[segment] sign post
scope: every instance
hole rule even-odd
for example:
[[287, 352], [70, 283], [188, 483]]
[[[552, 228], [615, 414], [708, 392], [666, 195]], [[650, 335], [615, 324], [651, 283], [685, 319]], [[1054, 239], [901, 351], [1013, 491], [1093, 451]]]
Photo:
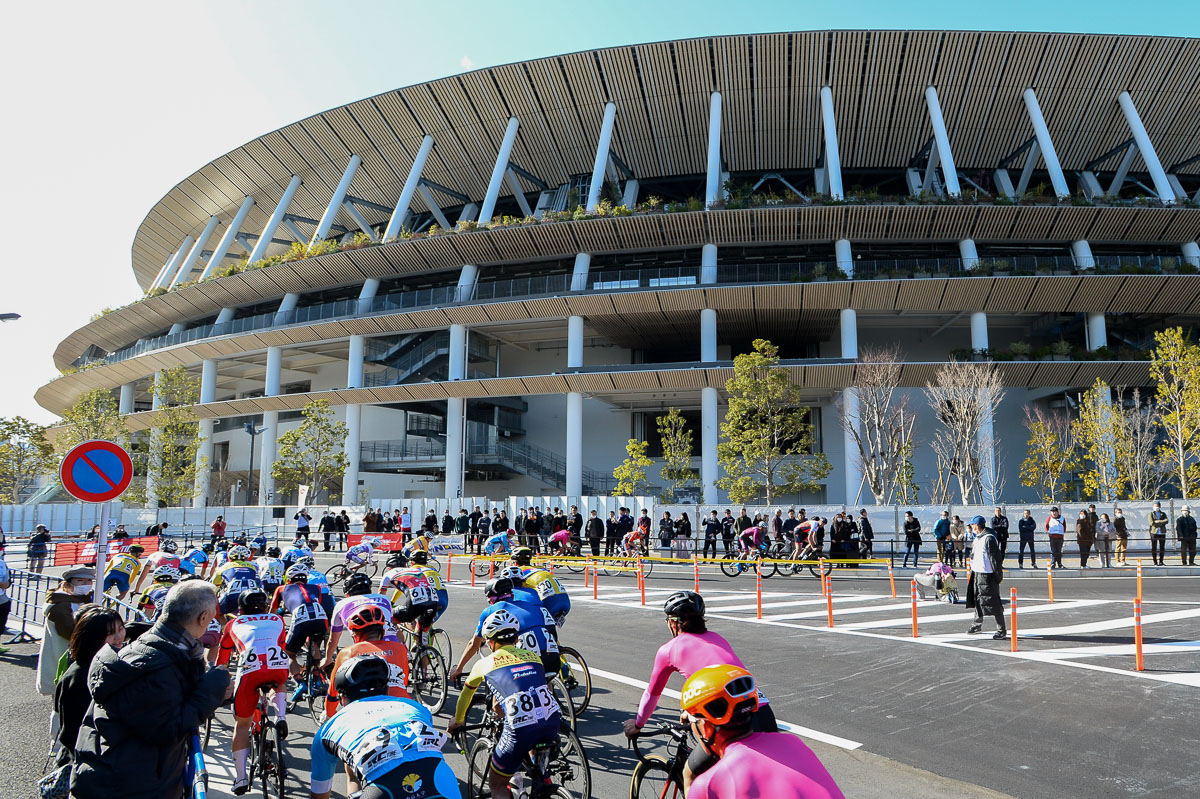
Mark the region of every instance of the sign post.
[[60, 467], [60, 480], [65, 490], [78, 500], [101, 505], [100, 529], [96, 544], [96, 566], [97, 576], [94, 587], [94, 602], [101, 602], [103, 591], [103, 577], [107, 559], [110, 501], [120, 496], [127, 488], [132, 479], [133, 469], [132, 461], [127, 451], [115, 443], [101, 440], [94, 440], [79, 444], [67, 453]]

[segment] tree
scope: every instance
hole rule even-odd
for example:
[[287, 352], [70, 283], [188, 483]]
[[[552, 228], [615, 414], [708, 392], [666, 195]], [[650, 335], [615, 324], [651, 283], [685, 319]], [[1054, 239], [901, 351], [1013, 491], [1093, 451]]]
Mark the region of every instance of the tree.
[[20, 416], [0, 419], [0, 501], [16, 504], [23, 502], [25, 492], [36, 487], [39, 477], [54, 474], [57, 464], [53, 451], [45, 437], [46, 428]]
[[630, 438], [626, 446], [627, 458], [613, 470], [613, 475], [617, 482], [615, 493], [620, 496], [637, 496], [647, 485], [647, 468], [651, 466], [653, 462], [646, 455], [648, 442]]
[[1169, 464], [1168, 474], [1175, 480], [1183, 497], [1187, 498], [1193, 493], [1200, 478], [1200, 372], [1200, 347], [1185, 341], [1181, 327], [1177, 327], [1154, 333], [1156, 346], [1151, 355], [1150, 376], [1155, 381], [1156, 401], [1160, 413], [1159, 423], [1167, 440], [1160, 447], [1162, 459]]
[[[957, 483], [959, 501], [964, 504], [996, 502], [994, 443], [986, 440], [984, 434], [1004, 394], [997, 368], [993, 362], [979, 363], [952, 360], [938, 369], [934, 381], [926, 385], [925, 394], [938, 422], [931, 444], [936, 459], [938, 476], [935, 485], [931, 490], [931, 503], [940, 504], [952, 501], [953, 483]], [[990, 478], [986, 486], [982, 477]]]
[[1070, 420], [1065, 414], [1046, 411], [1040, 407], [1027, 405], [1025, 409], [1025, 425], [1031, 435], [1027, 445], [1027, 454], [1020, 467], [1020, 479], [1023, 486], [1038, 489], [1043, 502], [1057, 502], [1059, 487], [1063, 481], [1065, 473], [1073, 469], [1075, 454], [1075, 447], [1072, 437]]
[[664, 466], [660, 473], [669, 485], [663, 491], [662, 499], [668, 502], [673, 501], [679, 489], [695, 482], [698, 476], [695, 470], [691, 468], [693, 437], [693, 433], [687, 426], [687, 422], [677, 409], [672, 407], [666, 415], [657, 417], [657, 427], [662, 443]]
[[1158, 406], [1152, 397], [1143, 401], [1140, 390], [1134, 388], [1130, 401], [1126, 404], [1123, 389], [1117, 388], [1118, 428], [1116, 460], [1124, 472], [1127, 500], [1151, 500], [1159, 497], [1167, 476], [1168, 464], [1163, 461], [1159, 448], [1160, 419]]
[[344, 449], [348, 431], [347, 425], [335, 418], [328, 401], [322, 399], [309, 402], [302, 410], [303, 421], [300, 425], [278, 436], [276, 461], [269, 466], [280, 490], [287, 492], [302, 484], [310, 485], [310, 495], [314, 500], [324, 489], [330, 496], [335, 488], [340, 488], [340, 482], [348, 466], [349, 461]]
[[778, 366], [778, 348], [765, 339], [755, 339], [752, 352], [739, 355], [734, 359], [734, 376], [725, 382], [729, 400], [717, 447], [718, 461], [726, 473], [715, 484], [728, 492], [732, 502], [748, 502], [765, 493], [766, 501], [771, 504], [777, 494], [819, 489], [819, 482], [833, 469], [823, 453], [814, 453], [812, 427], [798, 387], [792, 384], [788, 371]]
[[74, 404], [63, 413], [61, 428], [55, 440], [55, 447], [59, 453], [64, 454], [78, 444], [92, 440], [105, 440], [124, 445], [128, 440], [129, 436], [119, 412], [119, 406], [111, 391], [104, 389], [94, 389], [81, 395]]
[[197, 456], [201, 441], [198, 421], [191, 407], [199, 400], [199, 380], [189, 374], [183, 366], [160, 371], [154, 380], [153, 393], [157, 410], [147, 449], [147, 493], [166, 506], [182, 505], [194, 496], [196, 470], [209, 468], [205, 458], [198, 464]]
[[1097, 377], [1092, 387], [1078, 397], [1079, 415], [1071, 424], [1073, 437], [1077, 445], [1079, 455], [1078, 468], [1086, 496], [1105, 502], [1111, 502], [1119, 497], [1126, 478], [1117, 458], [1120, 435], [1119, 415], [1112, 406], [1112, 391], [1108, 385]]
[[859, 464], [866, 484], [878, 504], [889, 504], [894, 501], [911, 502], [916, 499], [915, 473], [911, 463], [912, 437], [915, 415], [907, 409], [908, 398], [898, 393], [902, 360], [899, 347], [863, 348], [851, 387], [838, 402], [842, 429], [849, 433], [856, 445], [854, 456]]

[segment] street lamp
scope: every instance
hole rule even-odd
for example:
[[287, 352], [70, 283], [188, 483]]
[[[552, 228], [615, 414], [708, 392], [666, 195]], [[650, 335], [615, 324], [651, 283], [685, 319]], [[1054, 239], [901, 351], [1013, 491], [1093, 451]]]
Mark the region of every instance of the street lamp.
[[14, 321], [20, 319], [21, 315], [17, 313], [0, 313], [0, 322]]
[[255, 443], [255, 437], [266, 430], [266, 427], [256, 427], [253, 422], [246, 422], [244, 425], [244, 430], [250, 437], [250, 441], [249, 464], [247, 482], [247, 504], [252, 504], [250, 500], [253, 498], [253, 479], [252, 481], [254, 459]]

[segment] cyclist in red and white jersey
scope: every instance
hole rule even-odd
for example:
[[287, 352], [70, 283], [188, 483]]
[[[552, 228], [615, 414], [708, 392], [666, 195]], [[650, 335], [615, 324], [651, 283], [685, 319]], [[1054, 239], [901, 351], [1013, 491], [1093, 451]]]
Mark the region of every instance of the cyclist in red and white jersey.
[[288, 569], [286, 576], [288, 583], [277, 588], [270, 605], [269, 612], [274, 613], [280, 606], [293, 618], [285, 642], [285, 650], [291, 660], [292, 675], [298, 675], [301, 669], [298, 656], [310, 641], [319, 645], [328, 636], [328, 618], [320, 600], [320, 590], [307, 585], [309, 574], [308, 566], [297, 564]]
[[278, 615], [267, 612], [267, 594], [259, 588], [253, 588], [239, 594], [239, 615], [227, 623], [222, 634], [217, 666], [227, 666], [235, 650], [241, 659], [235, 679], [234, 702], [235, 725], [232, 746], [236, 775], [232, 790], [235, 795], [242, 795], [249, 790], [247, 771], [250, 725], [257, 705], [260, 687], [271, 686], [281, 736], [287, 736], [285, 687], [288, 676], [289, 658], [284, 649], [285, 629], [284, 620]]

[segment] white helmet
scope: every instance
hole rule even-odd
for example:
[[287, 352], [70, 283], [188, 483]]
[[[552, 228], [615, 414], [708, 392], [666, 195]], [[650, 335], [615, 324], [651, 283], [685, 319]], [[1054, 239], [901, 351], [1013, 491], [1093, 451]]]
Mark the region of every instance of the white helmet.
[[511, 565], [501, 569], [496, 576], [503, 579], [506, 578], [512, 580], [517, 585], [521, 585], [524, 581], [524, 575], [520, 567]]
[[168, 581], [174, 583], [179, 581], [181, 576], [179, 569], [169, 564], [156, 567], [152, 573], [154, 582], [163, 581]]
[[506, 610], [502, 609], [493, 613], [486, 618], [482, 626], [481, 633], [484, 638], [489, 640], [500, 635], [514, 635], [519, 632], [520, 622], [513, 614]]
[[173, 539], [161, 539], [159, 545], [159, 550], [171, 554], [177, 553], [178, 545]]
[[241, 545], [236, 545], [229, 550], [229, 559], [233, 561], [248, 561], [252, 555], [248, 547]]

